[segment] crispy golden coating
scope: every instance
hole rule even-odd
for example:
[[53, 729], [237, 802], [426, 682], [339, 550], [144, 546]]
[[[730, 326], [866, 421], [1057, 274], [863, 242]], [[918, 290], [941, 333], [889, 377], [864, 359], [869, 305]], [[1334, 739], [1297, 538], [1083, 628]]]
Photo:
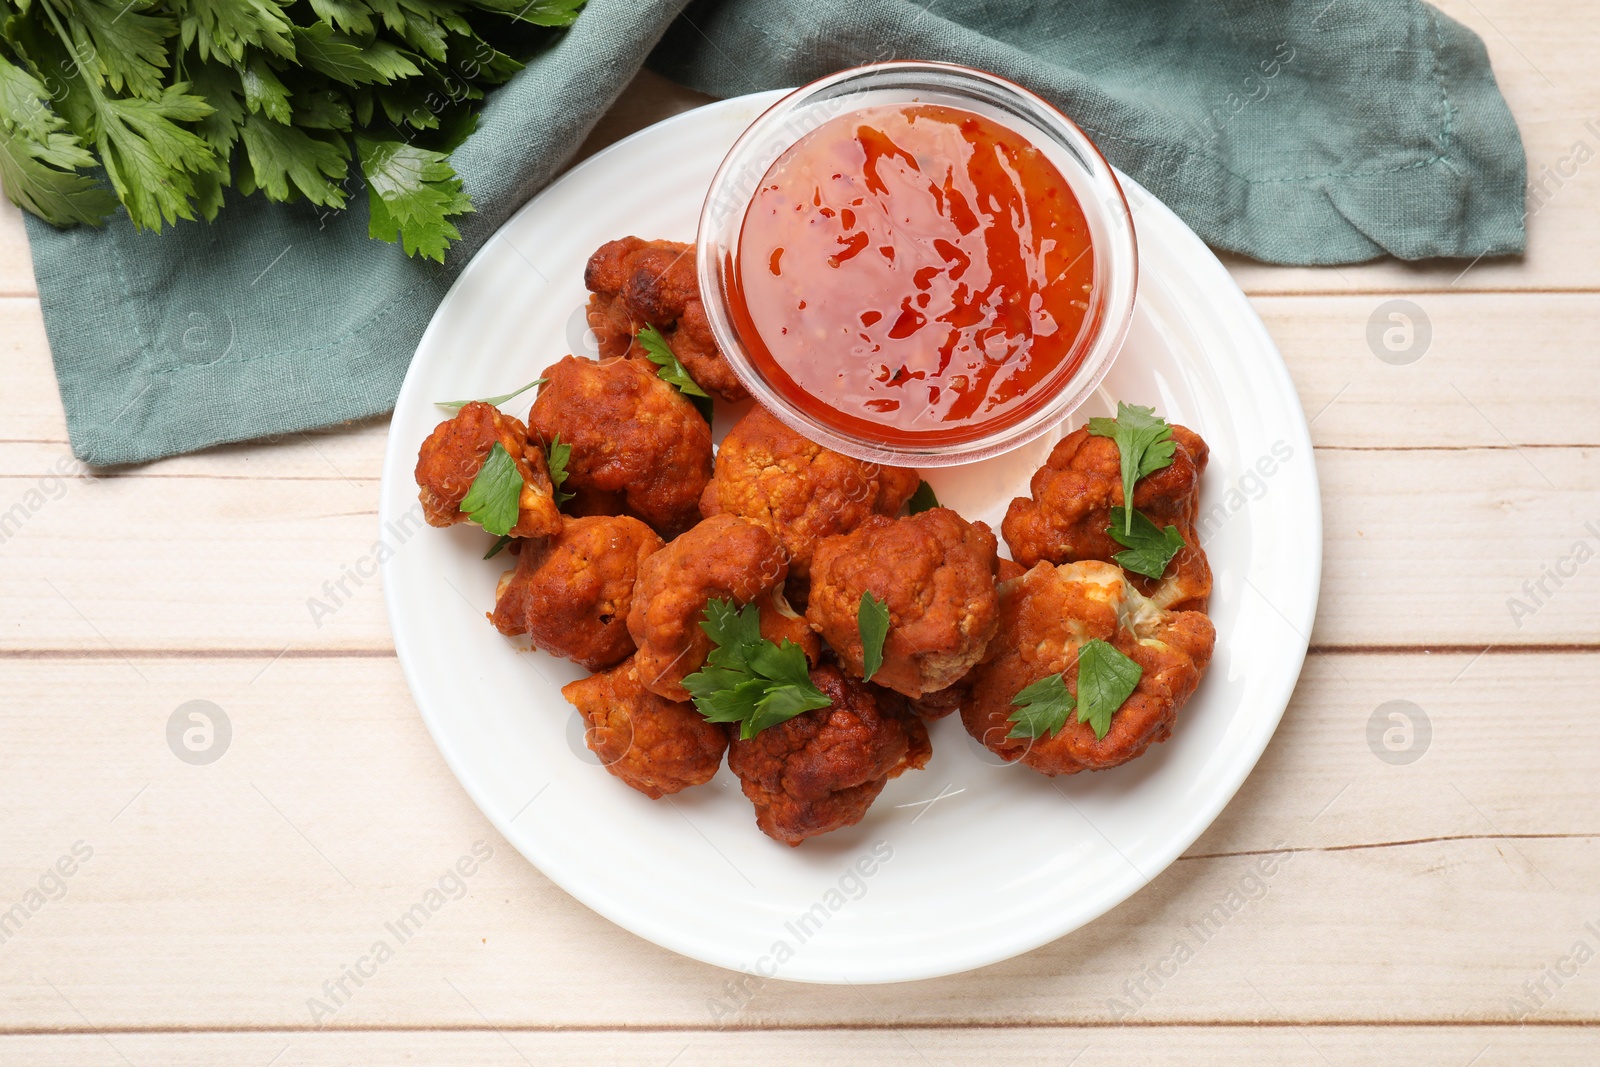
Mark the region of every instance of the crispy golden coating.
[[673, 387], [655, 376], [653, 364], [625, 359], [594, 361], [568, 356], [543, 372], [546, 378], [529, 413], [529, 431], [542, 442], [549, 443], [559, 433], [563, 442], [572, 446], [565, 489], [591, 494], [588, 499], [605, 501], [605, 494], [620, 494], [627, 510], [669, 538], [698, 520], [698, 500], [712, 472], [712, 444], [709, 428], [694, 407]]
[[729, 738], [726, 726], [707, 722], [691, 704], [665, 700], [642, 687], [632, 658], [611, 670], [564, 686], [561, 693], [578, 708], [586, 723], [585, 741], [611, 774], [653, 799], [709, 781], [718, 771]]
[[[1002, 524], [1002, 533], [1016, 560], [1027, 568], [1043, 560], [1057, 564], [1086, 560], [1111, 561], [1124, 548], [1107, 534], [1111, 507], [1123, 505], [1119, 449], [1112, 439], [1092, 436], [1084, 426], [1061, 440], [1031, 481], [1031, 498], [1014, 498]], [[1200, 477], [1206, 467], [1209, 449], [1197, 433], [1176, 424], [1171, 431], [1176, 445], [1172, 464], [1139, 480], [1134, 489], [1134, 506], [1159, 527], [1176, 526], [1185, 543], [1160, 580], [1129, 574], [1134, 586], [1161, 607], [1176, 610], [1205, 610], [1213, 580], [1196, 531]]]
[[858, 615], [862, 595], [867, 592], [886, 604], [891, 619], [880, 668], [871, 681], [914, 698], [945, 688], [958, 680], [980, 660], [998, 624], [997, 541], [985, 523], [969, 523], [949, 508], [936, 508], [896, 520], [873, 516], [852, 532], [824, 539], [816, 546], [807, 618], [855, 675], [861, 676], [863, 665]]
[[508, 636], [530, 634], [535, 647], [577, 662], [592, 671], [612, 667], [632, 654], [635, 648], [626, 623], [638, 570], [646, 558], [664, 545], [660, 537], [643, 522], [626, 516], [569, 518], [556, 539], [524, 546], [514, 570], [505, 572], [498, 586], [495, 610], [489, 617], [499, 631]]
[[627, 514], [626, 496], [622, 493], [602, 491], [587, 487], [572, 489], [569, 483], [562, 488], [573, 494], [563, 505], [563, 514], [573, 517], [604, 516], [615, 516]]
[[673, 241], [647, 241], [630, 237], [603, 244], [591, 257], [585, 270], [585, 285], [592, 291], [588, 312], [589, 324], [598, 337], [602, 357], [646, 358], [634, 336], [647, 325], [654, 325], [695, 381], [707, 391], [730, 403], [748, 399], [748, 394], [716, 346], [699, 293], [693, 246]]
[[727, 403], [737, 403], [749, 398], [749, 393], [722, 354], [716, 342], [702, 302], [696, 297], [685, 304], [676, 326], [667, 339], [675, 355], [699, 385]]
[[646, 325], [653, 325], [665, 335], [676, 322], [687, 302], [699, 302], [694, 250], [689, 243], [662, 240], [650, 241], [631, 236], [603, 243], [591, 256], [585, 267], [585, 284], [592, 294], [589, 306], [590, 327], [596, 332], [603, 358], [624, 356], [634, 349], [636, 333]]
[[860, 461], [825, 448], [802, 437], [760, 406], [756, 406], [727, 433], [718, 449], [713, 480], [706, 486], [699, 505], [702, 515], [735, 514], [765, 526], [777, 536], [789, 554], [791, 574], [802, 580], [809, 575], [813, 551], [818, 539], [854, 530], [868, 515], [895, 515], [917, 489], [920, 479], [915, 471]]
[[856, 681], [831, 663], [812, 669], [811, 680], [832, 702], [832, 706], [810, 711], [764, 730], [749, 740], [732, 739], [728, 763], [755, 807], [758, 827], [775, 839], [795, 847], [809, 837], [859, 823], [888, 780], [907, 770], [924, 767], [932, 753], [926, 729], [898, 694]]
[[820, 661], [822, 654], [821, 640], [803, 616], [795, 612], [786, 599], [783, 586], [779, 584], [758, 599], [760, 633], [764, 638], [780, 645], [787, 640], [800, 647], [806, 656], [809, 663], [814, 666]]
[[788, 573], [783, 551], [776, 539], [763, 527], [734, 516], [719, 516], [706, 520], [666, 545], [642, 564], [626, 625], [639, 650], [635, 661], [645, 687], [670, 700], [689, 699], [681, 679], [701, 668], [712, 645], [700, 625], [706, 604], [710, 599], [730, 599], [742, 607], [779, 587]]
[[513, 460], [523, 481], [517, 521], [509, 535], [520, 538], [547, 537], [560, 532], [562, 518], [555, 502], [545, 456], [537, 442], [530, 441], [523, 423], [484, 402], [466, 403], [454, 417], [439, 424], [421, 446], [414, 474], [420, 489], [419, 497], [428, 523], [440, 528], [469, 520], [459, 508], [495, 443], [499, 442]]
[[[1167, 612], [1139, 593], [1116, 565], [1089, 560], [1057, 567], [1043, 562], [1022, 577], [1001, 585], [1001, 625], [985, 660], [971, 675], [973, 698], [962, 707], [962, 719], [969, 733], [996, 754], [1050, 776], [1117, 767], [1169, 736], [1176, 714], [1196, 689], [1212, 654], [1216, 631], [1206, 614], [1193, 611]], [[1135, 690], [1113, 716], [1107, 736], [1097, 740], [1092, 727], [1070, 714], [1060, 732], [1034, 740], [1009, 738], [1014, 696], [1028, 685], [1065, 670], [1068, 689], [1077, 693], [1077, 653], [1083, 644], [1098, 637], [1138, 663], [1144, 672]]]
[[971, 699], [970, 672], [960, 680], [940, 690], [925, 694], [921, 697], [907, 700], [912, 711], [925, 721], [934, 721], [948, 716], [956, 712]]

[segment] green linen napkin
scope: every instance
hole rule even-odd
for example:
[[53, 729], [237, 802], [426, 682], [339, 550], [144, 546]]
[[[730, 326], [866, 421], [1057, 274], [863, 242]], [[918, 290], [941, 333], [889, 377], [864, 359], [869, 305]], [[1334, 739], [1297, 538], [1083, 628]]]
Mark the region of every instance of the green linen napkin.
[[892, 58], [938, 59], [978, 66], [1014, 79], [1056, 102], [1083, 126], [1110, 159], [1165, 201], [1210, 244], [1274, 263], [1348, 263], [1390, 254], [1404, 258], [1513, 254], [1523, 249], [1524, 150], [1479, 40], [1463, 27], [1417, 0], [1308, 0], [1210, 3], [1019, 0], [701, 0], [680, 13], [681, 0], [592, 0], [574, 26], [488, 101], [478, 130], [452, 157], [476, 206], [443, 266], [406, 259], [397, 247], [368, 239], [364, 195], [338, 214], [231, 195], [217, 222], [183, 223], [162, 234], [136, 233], [122, 216], [100, 229], [59, 230], [27, 217], [39, 292], [75, 455], [95, 466], [139, 462], [217, 444], [323, 426], [388, 410], [432, 311], [474, 251], [561, 167], [642, 63], [695, 88], [722, 96], [796, 84], [846, 66]]

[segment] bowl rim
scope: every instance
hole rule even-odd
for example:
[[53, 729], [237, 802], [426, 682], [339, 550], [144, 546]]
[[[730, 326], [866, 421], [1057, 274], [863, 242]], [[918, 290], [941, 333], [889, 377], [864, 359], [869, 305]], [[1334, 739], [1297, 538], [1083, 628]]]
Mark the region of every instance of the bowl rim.
[[[713, 337], [733, 371], [755, 400], [796, 432], [824, 446], [862, 460], [902, 466], [950, 466], [985, 459], [1015, 449], [1050, 431], [1091, 397], [1120, 352], [1131, 326], [1139, 273], [1138, 247], [1129, 201], [1114, 168], [1080, 126], [1048, 100], [1006, 78], [978, 68], [937, 61], [895, 60], [847, 68], [791, 90], [764, 110], [740, 135], [718, 166], [702, 205], [696, 236], [696, 266], [699, 289]], [[1077, 338], [1073, 347], [1083, 355], [1074, 373], [1056, 386], [1056, 393], [1023, 418], [980, 437], [939, 444], [887, 442], [854, 435], [815, 418], [789, 401], [752, 363], [729, 311], [721, 251], [730, 243], [733, 247], [755, 189], [771, 164], [758, 162], [783, 135], [779, 155], [823, 123], [850, 110], [836, 107], [818, 121], [797, 120], [803, 107], [821, 95], [825, 101], [848, 100], [851, 93], [823, 96], [843, 86], [860, 95], [894, 87], [881, 84], [921, 72], [947, 80], [938, 90], [956, 95], [963, 80], [1009, 97], [1026, 114], [999, 121], [1034, 141], [1041, 132], [1054, 137], [1067, 156], [1074, 157], [1094, 196], [1074, 192], [1091, 230], [1097, 279], [1087, 324], [1098, 314], [1098, 331]], [[1023, 123], [1028, 111], [1048, 121]], [[724, 240], [731, 226], [733, 242]]]

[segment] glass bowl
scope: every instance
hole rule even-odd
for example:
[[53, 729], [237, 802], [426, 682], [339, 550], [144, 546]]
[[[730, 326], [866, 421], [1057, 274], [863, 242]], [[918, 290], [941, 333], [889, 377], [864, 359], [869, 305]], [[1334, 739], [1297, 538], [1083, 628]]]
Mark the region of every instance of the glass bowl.
[[[899, 466], [949, 466], [994, 456], [1020, 446], [1053, 428], [1087, 400], [1109, 369], [1125, 339], [1131, 322], [1137, 279], [1137, 247], [1128, 204], [1112, 168], [1079, 127], [1044, 99], [996, 75], [952, 64], [898, 61], [854, 68], [820, 79], [785, 96], [760, 116], [734, 143], [715, 175], [702, 209], [697, 240], [697, 267], [700, 290], [713, 335], [737, 375], [757, 401], [797, 432], [820, 444], [859, 459]], [[838, 115], [863, 108], [912, 103], [941, 104], [976, 112], [1021, 134], [1048, 158], [1067, 181], [1088, 223], [1094, 266], [1094, 282], [1082, 327], [1064, 365], [1078, 362], [1071, 374], [1043, 383], [1037, 405], [1018, 420], [955, 443], [933, 444], [892, 442], [824, 423], [790, 401], [761, 371], [740, 334], [730, 307], [742, 227], [753, 195], [775, 160], [805, 135]]]

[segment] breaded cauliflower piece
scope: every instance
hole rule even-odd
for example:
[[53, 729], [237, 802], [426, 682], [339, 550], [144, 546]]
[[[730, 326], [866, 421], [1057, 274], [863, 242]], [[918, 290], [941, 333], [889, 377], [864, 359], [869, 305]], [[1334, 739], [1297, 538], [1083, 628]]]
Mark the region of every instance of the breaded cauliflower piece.
[[715, 344], [699, 293], [693, 245], [669, 241], [646, 241], [629, 236], [600, 246], [587, 263], [584, 282], [591, 292], [587, 318], [597, 336], [602, 357], [647, 358], [634, 337], [647, 325], [655, 326], [697, 385], [730, 404], [747, 399], [749, 395]]
[[[1177, 713], [1197, 688], [1212, 653], [1216, 631], [1206, 614], [1194, 611], [1168, 612], [1138, 592], [1115, 564], [1086, 561], [1058, 566], [1042, 562], [1024, 576], [1001, 585], [1001, 622], [986, 659], [971, 675], [973, 698], [962, 707], [962, 720], [971, 736], [1007, 761], [1019, 761], [1048, 776], [1115, 767], [1142, 754], [1151, 744], [1168, 738]], [[1134, 691], [1112, 717], [1108, 733], [1101, 739], [1072, 712], [1057, 734], [1036, 739], [1009, 738], [1014, 696], [1033, 682], [1064, 671], [1068, 689], [1077, 694], [1077, 651], [1091, 639], [1104, 640], [1140, 665], [1144, 672]]]
[[[1123, 505], [1119, 448], [1112, 439], [1091, 435], [1084, 426], [1060, 440], [1030, 483], [1031, 498], [1014, 498], [1001, 527], [1014, 558], [1026, 568], [1043, 561], [1059, 564], [1085, 560], [1111, 561], [1124, 548], [1107, 534], [1111, 507]], [[1134, 492], [1134, 507], [1161, 528], [1174, 525], [1185, 541], [1160, 580], [1130, 573], [1133, 586], [1160, 606], [1171, 610], [1205, 610], [1213, 581], [1196, 529], [1200, 478], [1206, 466], [1210, 450], [1198, 434], [1180, 425], [1173, 425], [1174, 454], [1172, 464], [1137, 481]]]
[[728, 763], [755, 807], [758, 826], [772, 838], [795, 847], [808, 838], [858, 823], [889, 780], [908, 770], [924, 767], [932, 753], [925, 725], [908, 711], [900, 695], [857, 681], [830, 663], [812, 669], [810, 679], [833, 705], [810, 711], [763, 730], [749, 740], [731, 739]]
[[562, 518], [556, 504], [545, 456], [537, 442], [530, 441], [523, 423], [488, 404], [476, 401], [465, 404], [453, 418], [440, 422], [421, 446], [414, 474], [427, 523], [444, 528], [469, 519], [459, 508], [493, 447], [498, 442], [512, 458], [523, 481], [517, 522], [508, 533], [517, 538], [549, 537], [561, 531]]
[[962, 679], [942, 689], [925, 694], [921, 697], [907, 700], [911, 710], [926, 722], [934, 721], [948, 716], [956, 712], [971, 699], [971, 690], [969, 682], [971, 671]]
[[780, 646], [786, 640], [798, 646], [805, 655], [809, 664], [815, 666], [822, 658], [822, 642], [803, 615], [796, 612], [786, 599], [783, 586], [779, 584], [757, 599], [760, 632], [763, 637]]
[[813, 551], [819, 539], [853, 530], [871, 514], [894, 516], [917, 489], [920, 480], [917, 472], [858, 460], [822, 447], [799, 435], [761, 406], [755, 406], [726, 434], [715, 460], [715, 473], [699, 502], [702, 515], [735, 514], [765, 526], [777, 536], [789, 554], [791, 575], [802, 581], [809, 575]]
[[859, 602], [866, 591], [887, 604], [890, 620], [881, 666], [871, 681], [913, 698], [945, 688], [960, 679], [982, 656], [997, 627], [999, 614], [996, 578], [998, 563], [996, 538], [984, 523], [970, 523], [948, 508], [935, 508], [901, 519], [869, 517], [856, 531], [822, 540], [815, 550], [807, 618], [854, 676], [863, 674], [863, 651], [858, 622]]
[[780, 586], [788, 570], [781, 546], [765, 528], [734, 516], [719, 516], [706, 520], [649, 557], [641, 567], [626, 625], [639, 650], [635, 661], [645, 687], [670, 700], [690, 699], [681, 679], [701, 669], [712, 645], [700, 624], [710, 599], [730, 599], [739, 607], [757, 600]]
[[543, 372], [548, 381], [542, 385], [529, 413], [530, 432], [546, 445], [559, 433], [563, 442], [572, 446], [564, 489], [591, 494], [620, 494], [628, 513], [642, 519], [668, 538], [694, 524], [699, 519], [698, 500], [712, 473], [712, 441], [706, 421], [676, 389], [656, 376], [652, 363], [618, 358], [596, 362], [569, 355]]
[[585, 741], [610, 773], [653, 800], [708, 781], [718, 772], [729, 739], [726, 726], [707, 722], [692, 704], [667, 701], [642, 687], [632, 658], [611, 670], [563, 686], [562, 694], [578, 708], [586, 724]]
[[524, 546], [514, 570], [505, 572], [498, 584], [495, 609], [489, 618], [503, 635], [529, 634], [535, 646], [554, 655], [571, 659], [592, 671], [611, 668], [636, 650], [626, 624], [638, 571], [645, 559], [663, 546], [661, 538], [642, 521], [625, 516], [567, 519], [558, 538]]

